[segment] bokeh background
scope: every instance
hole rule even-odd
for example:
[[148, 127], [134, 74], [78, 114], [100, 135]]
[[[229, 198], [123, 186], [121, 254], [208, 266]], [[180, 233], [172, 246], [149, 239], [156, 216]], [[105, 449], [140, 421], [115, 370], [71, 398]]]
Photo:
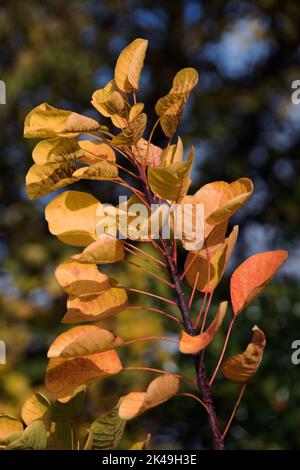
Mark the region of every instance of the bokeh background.
[[[149, 48], [142, 78], [140, 99], [145, 101], [150, 120], [154, 120], [153, 103], [169, 90], [172, 77], [181, 68], [192, 65], [200, 72], [200, 84], [191, 96], [180, 130], [186, 150], [193, 144], [196, 148], [193, 190], [207, 182], [220, 179], [231, 181], [242, 176], [252, 177], [256, 194], [232, 222], [240, 224], [240, 237], [232, 262], [214, 300], [216, 307], [218, 300], [228, 298], [228, 277], [233, 268], [249, 255], [269, 249], [284, 248], [290, 251], [289, 261], [263, 295], [239, 318], [227, 353], [235, 353], [243, 349], [251, 336], [251, 329], [255, 322], [266, 332], [268, 342], [262, 366], [249, 387], [226, 441], [227, 448], [237, 449], [295, 449], [300, 447], [300, 367], [291, 363], [291, 343], [300, 337], [300, 241], [299, 237], [300, 219], [299, 153], [300, 143], [300, 105], [292, 105], [292, 81], [300, 78], [300, 3], [296, 0], [219, 1], [165, 0], [74, 0], [70, 2], [29, 0], [25, 2], [0, 0], [0, 78], [7, 83], [7, 105], [0, 105], [0, 339], [7, 342], [7, 365], [0, 365], [0, 411], [18, 415], [21, 404], [32, 390], [43, 390], [47, 348], [54, 337], [62, 328], [59, 322], [65, 311], [66, 298], [56, 282], [53, 273], [56, 265], [75, 251], [49, 234], [43, 213], [45, 205], [54, 195], [30, 203], [24, 189], [24, 177], [31, 163], [32, 142], [22, 140], [23, 117], [35, 106], [45, 101], [53, 105], [97, 117], [90, 104], [91, 93], [112, 78], [114, 64], [120, 50], [137, 36], [149, 39]], [[208, 448], [210, 441], [205, 414], [192, 399], [176, 398], [129, 425], [122, 444], [124, 448], [152, 432], [151, 448]], [[133, 389], [142, 389], [153, 376], [125, 371], [115, 378], [90, 387], [84, 421], [95, 418], [115, 404], [119, 396]], [[127, 366], [140, 364], [193, 374], [188, 359], [179, 355], [174, 348], [149, 343], [128, 348], [121, 354]], [[124, 312], [109, 325], [124, 337], [163, 333], [176, 336], [176, 325], [145, 312]], [[214, 388], [220, 423], [224, 426], [240, 388], [219, 377]], [[114, 274], [128, 286], [147, 289], [170, 296], [162, 286], [138, 275], [133, 266], [121, 265], [114, 268]], [[117, 193], [114, 185], [81, 183], [73, 189], [90, 190], [104, 202], [115, 200]], [[222, 331], [207, 352], [208, 369], [213, 369], [224, 338]], [[162, 135], [157, 133], [156, 144], [166, 145]], [[136, 297], [131, 302], [142, 303]]]

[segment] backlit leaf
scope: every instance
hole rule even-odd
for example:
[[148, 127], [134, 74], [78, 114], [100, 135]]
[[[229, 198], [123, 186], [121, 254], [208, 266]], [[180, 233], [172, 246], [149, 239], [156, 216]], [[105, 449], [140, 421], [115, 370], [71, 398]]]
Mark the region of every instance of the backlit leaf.
[[101, 328], [95, 325], [84, 325], [82, 326], [74, 327], [59, 335], [53, 342], [48, 351], [48, 357], [51, 358], [55, 357], [70, 358], [85, 356], [110, 350], [123, 344], [123, 340], [109, 331]]
[[127, 294], [124, 288], [120, 287], [112, 287], [99, 295], [91, 297], [76, 297], [70, 296], [67, 302], [67, 312], [63, 318], [62, 323], [70, 323], [92, 321], [97, 321], [114, 315], [126, 309], [128, 302]]
[[214, 319], [211, 323], [207, 330], [198, 335], [194, 336], [190, 335], [184, 331], [181, 332], [179, 345], [179, 349], [182, 353], [187, 354], [196, 354], [207, 347], [213, 339], [216, 333], [222, 324], [224, 318], [227, 310], [228, 302], [224, 300], [220, 305], [217, 313]]
[[61, 240], [66, 243], [75, 246], [86, 246], [96, 240], [96, 230], [98, 218], [96, 214], [101, 206], [100, 202], [90, 194], [77, 191], [66, 191], [58, 196], [49, 203], [45, 211], [45, 216], [48, 223], [50, 232], [55, 235]]
[[128, 124], [128, 113], [125, 106], [125, 96], [118, 88], [116, 84], [115, 80], [112, 80], [103, 88], [95, 91], [92, 96], [92, 104], [102, 115], [106, 117], [110, 117], [113, 123], [116, 127], [125, 128]]
[[189, 177], [194, 156], [194, 150], [192, 147], [188, 160], [185, 162], [174, 162], [167, 166], [159, 167], [150, 167], [148, 170], [148, 179], [151, 190], [165, 200], [176, 201], [180, 201], [186, 194], [190, 185], [191, 181]]
[[21, 416], [26, 425], [30, 424], [34, 421], [38, 420], [42, 421], [47, 429], [48, 429], [51, 423], [51, 406], [49, 400], [45, 396], [40, 393], [35, 393], [29, 397], [24, 403], [21, 410]]
[[5, 414], [0, 414], [0, 442], [4, 441], [4, 440], [12, 434], [21, 431], [23, 431], [23, 427], [22, 423], [18, 420], [17, 419]]
[[159, 405], [167, 401], [177, 393], [179, 386], [179, 380], [176, 376], [169, 374], [165, 374], [153, 380], [149, 385], [146, 392], [134, 392], [130, 393], [121, 399], [119, 410], [120, 417], [126, 420], [132, 419], [140, 415], [146, 411]]
[[103, 160], [94, 164], [76, 169], [73, 174], [73, 177], [79, 179], [102, 180], [112, 180], [118, 178], [118, 169], [116, 165], [112, 162], [107, 161]]
[[106, 378], [107, 377], [118, 373], [122, 368], [120, 360], [115, 350], [111, 350], [105, 352], [93, 354], [86, 356], [71, 358], [52, 358], [49, 362], [46, 374], [46, 386], [49, 392], [56, 398], [62, 398], [71, 395], [77, 387]]
[[225, 360], [221, 366], [222, 374], [228, 379], [235, 382], [246, 383], [256, 372], [260, 364], [266, 343], [265, 334], [256, 326], [254, 326], [253, 331], [252, 339], [244, 352], [231, 357]]
[[130, 146], [136, 144], [141, 138], [146, 128], [147, 120], [147, 116], [145, 113], [141, 113], [129, 123], [129, 124], [122, 132], [117, 135], [113, 137], [111, 141], [112, 145], [123, 146]]
[[137, 117], [139, 115], [140, 115], [144, 108], [144, 104], [142, 103], [135, 103], [131, 108], [129, 114], [129, 121], [131, 121]]
[[231, 278], [230, 287], [232, 304], [235, 315], [239, 315], [262, 291], [267, 285], [288, 257], [288, 252], [284, 250], [276, 250], [274, 251], [269, 251], [254, 255], [242, 263], [234, 272]]
[[35, 147], [33, 151], [32, 155], [34, 162], [40, 165], [46, 165], [56, 163], [60, 163], [72, 160], [78, 160], [85, 155], [84, 151], [80, 147], [79, 142], [73, 139], [60, 137], [62, 138], [56, 138], [44, 140], [40, 141]]
[[143, 165], [151, 166], [155, 167], [161, 165], [161, 159], [162, 149], [159, 147], [152, 144], [148, 145], [148, 141], [144, 139], [140, 139], [136, 144], [136, 145], [131, 148], [133, 155], [136, 161]]
[[112, 148], [108, 144], [95, 142], [88, 140], [82, 140], [78, 142], [79, 147], [83, 150], [84, 156], [80, 157], [80, 162], [90, 165], [97, 163], [100, 161], [104, 160], [115, 163], [116, 159], [115, 154]]
[[107, 129], [91, 118], [69, 111], [56, 108], [46, 103], [43, 103], [35, 108], [26, 116], [24, 126], [24, 137], [29, 138], [51, 138], [59, 136], [72, 137], [79, 135], [81, 133], [99, 130], [103, 130]]
[[69, 261], [62, 263], [56, 268], [55, 275], [58, 282], [65, 291], [70, 295], [79, 296], [96, 295], [110, 288], [110, 282], [108, 276], [100, 272], [95, 264], [82, 264], [75, 261]]
[[116, 64], [115, 71], [115, 80], [118, 88], [124, 92], [129, 92], [136, 91], [138, 88], [140, 77], [146, 51], [149, 41], [139, 38], [129, 44], [120, 54]]
[[30, 199], [35, 199], [43, 196], [53, 191], [64, 187], [78, 180], [73, 174], [77, 167], [73, 162], [64, 162], [50, 165], [42, 165], [34, 164], [29, 170], [26, 175], [26, 190]]
[[70, 257], [80, 263], [85, 263], [108, 264], [123, 261], [125, 257], [124, 245], [122, 241], [116, 238], [108, 236], [106, 237], [101, 237], [96, 241], [89, 245], [79, 254], [74, 255]]

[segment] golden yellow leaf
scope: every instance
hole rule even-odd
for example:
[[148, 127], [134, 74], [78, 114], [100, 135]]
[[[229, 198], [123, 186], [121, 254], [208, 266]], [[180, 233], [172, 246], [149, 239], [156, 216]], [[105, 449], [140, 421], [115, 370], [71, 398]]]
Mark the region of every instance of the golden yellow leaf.
[[119, 410], [119, 414], [122, 419], [129, 420], [134, 418], [140, 415], [146, 411], [159, 405], [167, 401], [177, 393], [179, 386], [179, 380], [176, 376], [169, 374], [165, 374], [153, 380], [149, 385], [146, 392], [134, 392], [130, 393], [121, 399]]
[[80, 159], [80, 162], [90, 165], [97, 163], [100, 161], [104, 160], [115, 163], [116, 161], [116, 157], [114, 152], [112, 148], [108, 144], [95, 142], [88, 140], [82, 140], [78, 142], [79, 147], [83, 150], [83, 155]]
[[207, 330], [198, 335], [192, 336], [184, 331], [182, 331], [180, 335], [179, 348], [180, 351], [185, 354], [196, 354], [207, 347], [213, 339], [216, 333], [222, 324], [224, 318], [228, 307], [228, 302], [224, 300], [220, 305], [217, 313], [214, 319], [211, 323]]
[[144, 104], [142, 103], [137, 103], [131, 107], [129, 114], [129, 121], [131, 121], [135, 119], [138, 115], [140, 115], [144, 108]]
[[115, 163], [104, 160], [97, 163], [87, 166], [76, 169], [73, 174], [74, 177], [79, 179], [102, 180], [112, 180], [118, 178], [118, 169]]
[[207, 217], [207, 221], [209, 224], [216, 225], [228, 219], [248, 201], [252, 195], [253, 191], [253, 185], [251, 180], [247, 178], [240, 178], [230, 184], [223, 194], [220, 200], [219, 207], [215, 210]]
[[40, 393], [35, 393], [29, 397], [24, 403], [21, 410], [21, 416], [26, 425], [30, 425], [33, 421], [40, 420], [42, 421], [47, 429], [50, 427], [51, 421], [51, 406], [49, 400], [45, 396]]
[[46, 374], [46, 386], [48, 390], [55, 398], [59, 399], [70, 396], [76, 388], [82, 385], [101, 380], [109, 376], [116, 374], [122, 370], [122, 365], [116, 350], [111, 350], [105, 352], [92, 354], [87, 356], [72, 358], [52, 358], [49, 362]]
[[151, 166], [155, 167], [161, 165], [161, 159], [162, 149], [159, 147], [152, 144], [148, 145], [148, 141], [144, 139], [140, 139], [134, 147], [133, 145], [131, 149], [134, 157], [136, 161], [143, 165]]
[[102, 237], [93, 243], [89, 245], [84, 249], [82, 253], [74, 255], [71, 258], [81, 263], [111, 264], [112, 263], [123, 261], [125, 257], [124, 245], [122, 241], [116, 238], [113, 238], [109, 236], [105, 237]]
[[254, 375], [258, 368], [262, 359], [263, 354], [266, 343], [265, 334], [256, 326], [254, 326], [252, 339], [244, 352], [231, 357], [225, 360], [222, 365], [221, 368], [223, 375], [228, 379], [235, 382], [245, 383], [249, 381], [252, 376]]
[[63, 263], [62, 263], [56, 268], [55, 275], [58, 282], [61, 286], [68, 294], [76, 296], [85, 296], [96, 295], [110, 288], [110, 282], [108, 276], [100, 272], [95, 264], [82, 264], [75, 261], [68, 261]]
[[179, 71], [175, 76], [173, 82], [172, 88], [170, 92], [171, 93], [177, 94], [178, 93], [189, 94], [192, 90], [197, 84], [199, 79], [198, 72], [193, 68], [184, 68]]
[[92, 119], [73, 112], [56, 108], [46, 103], [43, 103], [35, 108], [26, 116], [24, 126], [24, 137], [29, 138], [51, 138], [59, 136], [72, 137], [79, 135], [81, 133], [99, 130], [107, 130], [106, 126], [101, 126], [98, 122]]
[[129, 44], [120, 54], [116, 64], [115, 71], [115, 80], [118, 88], [124, 92], [129, 92], [136, 91], [138, 88], [140, 77], [146, 51], [149, 41], [139, 38]]
[[145, 113], [141, 113], [129, 123], [129, 124], [122, 132], [117, 135], [113, 137], [111, 141], [112, 145], [123, 146], [130, 146], [136, 144], [141, 138], [145, 130], [147, 122], [147, 117]]
[[4, 414], [0, 414], [0, 442], [2, 441], [12, 434], [16, 432], [23, 431], [23, 427], [22, 423], [18, 420], [8, 415]]
[[174, 162], [167, 166], [157, 167], [149, 167], [148, 172], [148, 179], [151, 190], [163, 199], [171, 201], [176, 201], [180, 202], [181, 200], [186, 194], [190, 185], [191, 181], [189, 177], [194, 156], [194, 149], [193, 147], [186, 162]]
[[114, 80], [112, 80], [103, 88], [95, 91], [92, 96], [92, 104], [102, 115], [106, 117], [110, 117], [113, 123], [116, 127], [125, 128], [128, 124], [128, 113], [125, 106], [125, 96], [118, 88]]
[[80, 147], [79, 142], [73, 139], [61, 137], [50, 139], [41, 141], [36, 145], [33, 151], [32, 155], [34, 162], [40, 165], [46, 165], [56, 163], [60, 163], [72, 160], [79, 160], [85, 155], [84, 151]]
[[[185, 268], [186, 270], [190, 266], [186, 274], [186, 279], [189, 285], [193, 287], [197, 278], [196, 289], [202, 292], [213, 292], [221, 280], [231, 256], [233, 250], [235, 246], [238, 234], [238, 226], [235, 226], [228, 238], [227, 238], [222, 242], [215, 245], [211, 245], [209, 239], [208, 240], [207, 246], [196, 252], [197, 256], [194, 260], [195, 252], [190, 251], [186, 259]], [[209, 265], [208, 262], [208, 256], [209, 258]]]
[[70, 296], [67, 302], [67, 312], [63, 318], [61, 323], [71, 323], [82, 322], [97, 321], [114, 315], [126, 309], [128, 302], [126, 291], [124, 288], [114, 286], [99, 295], [88, 297], [80, 297]]
[[73, 183], [78, 180], [73, 175], [73, 173], [77, 168], [75, 164], [71, 162], [65, 162], [49, 165], [40, 165], [36, 164], [32, 165], [26, 175], [26, 190], [30, 199], [35, 199], [43, 196], [57, 189], [59, 189]]
[[91, 195], [87, 193], [75, 191], [66, 191], [58, 196], [49, 203], [45, 211], [45, 215], [48, 222], [50, 232], [55, 235], [61, 240], [66, 243], [75, 246], [86, 246], [96, 240], [96, 229], [98, 220], [97, 211], [101, 207], [101, 203]]
[[83, 356], [87, 356], [92, 354], [99, 353], [110, 350], [122, 345], [123, 343], [122, 339], [109, 331], [101, 328], [95, 325], [84, 325], [82, 326], [74, 327], [58, 336], [51, 345], [47, 353], [48, 358], [58, 357], [65, 358], [73, 358]]
[[161, 158], [163, 166], [167, 166], [173, 163], [178, 162], [182, 162], [184, 153], [182, 141], [180, 137], [178, 137], [177, 143], [169, 146], [165, 149], [162, 152]]

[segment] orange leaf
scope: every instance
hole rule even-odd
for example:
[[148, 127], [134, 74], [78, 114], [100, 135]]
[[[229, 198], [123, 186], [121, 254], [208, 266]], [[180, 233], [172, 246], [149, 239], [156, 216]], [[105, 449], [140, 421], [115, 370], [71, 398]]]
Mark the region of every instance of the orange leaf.
[[207, 347], [213, 339], [216, 333], [220, 327], [226, 314], [228, 303], [229, 302], [225, 301], [220, 304], [217, 314], [214, 319], [206, 331], [198, 335], [194, 336], [189, 335], [183, 330], [180, 335], [179, 349], [181, 353], [188, 354], [196, 354]]
[[288, 256], [288, 252], [284, 250], [277, 250], [260, 253], [249, 258], [238, 267], [232, 275], [230, 284], [231, 298], [234, 314], [238, 315], [251, 303], [254, 298], [258, 296], [261, 292], [271, 280], [281, 266], [286, 260]]
[[108, 276], [100, 272], [95, 264], [88, 264], [86, 265], [78, 263], [74, 261], [68, 261], [61, 264], [56, 268], [55, 275], [58, 282], [61, 286], [68, 294], [76, 296], [96, 295], [110, 288], [110, 282]]
[[149, 409], [153, 408], [167, 401], [177, 393], [179, 386], [179, 380], [176, 376], [169, 374], [165, 374], [153, 380], [149, 385], [146, 392], [134, 392], [130, 393], [121, 399], [121, 402], [119, 408], [119, 416], [123, 419], [129, 420], [135, 418]]
[[266, 343], [265, 334], [256, 326], [254, 326], [252, 339], [244, 352], [231, 357], [225, 360], [221, 367], [223, 375], [228, 379], [235, 382], [244, 383], [248, 381], [256, 372], [260, 364]]
[[123, 344], [123, 342], [120, 337], [116, 336], [112, 333], [95, 325], [84, 325], [75, 327], [61, 334], [57, 337], [49, 348], [47, 356], [50, 358], [57, 357], [68, 358], [72, 358], [94, 354], [110, 350]]
[[75, 389], [81, 385], [86, 384], [103, 379], [104, 378], [116, 374], [121, 371], [122, 367], [119, 357], [115, 350], [112, 350], [104, 352], [75, 358], [56, 358], [50, 359], [46, 374], [46, 386], [49, 392], [56, 398], [62, 398], [71, 395]]
[[67, 303], [67, 312], [63, 318], [61, 323], [69, 323], [91, 321], [97, 321], [114, 315], [126, 309], [128, 302], [127, 294], [124, 288], [118, 287], [112, 287], [99, 295], [87, 297], [80, 297], [69, 296]]

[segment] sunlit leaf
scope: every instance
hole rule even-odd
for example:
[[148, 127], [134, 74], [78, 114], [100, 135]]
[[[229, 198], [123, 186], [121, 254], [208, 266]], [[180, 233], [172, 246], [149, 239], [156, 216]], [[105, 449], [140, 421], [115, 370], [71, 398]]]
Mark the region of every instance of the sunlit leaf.
[[134, 120], [137, 116], [141, 114], [144, 108], [144, 103], [135, 103], [131, 108], [129, 114], [129, 121], [130, 121]]
[[116, 159], [115, 154], [112, 148], [108, 144], [95, 142], [88, 140], [82, 140], [77, 143], [82, 150], [85, 155], [80, 158], [80, 162], [90, 165], [97, 163], [100, 161], [104, 160], [115, 163]]
[[114, 315], [126, 309], [128, 302], [127, 294], [124, 288], [120, 287], [112, 287], [99, 295], [91, 297], [76, 297], [70, 296], [67, 302], [67, 312], [63, 318], [62, 323], [69, 323], [91, 321], [97, 321]]
[[152, 144], [148, 145], [148, 141], [144, 139], [140, 139], [136, 144], [136, 145], [131, 148], [133, 155], [136, 161], [143, 165], [151, 166], [155, 167], [161, 165], [161, 159], [162, 149], [159, 147]]
[[108, 276], [100, 272], [95, 264], [82, 264], [75, 261], [68, 261], [63, 263], [62, 263], [56, 268], [55, 275], [58, 282], [61, 286], [68, 294], [76, 296], [85, 296], [96, 295], [110, 288], [110, 282]]
[[79, 179], [102, 180], [112, 180], [118, 178], [118, 169], [115, 163], [108, 161], [104, 160], [94, 164], [76, 169], [73, 174], [73, 177]]
[[126, 420], [132, 419], [140, 415], [146, 411], [159, 405], [167, 401], [177, 393], [179, 386], [179, 380], [176, 376], [169, 374], [165, 374], [153, 380], [149, 385], [146, 392], [134, 392], [130, 393], [121, 399], [119, 410], [120, 417]]
[[194, 156], [194, 150], [192, 147], [188, 160], [185, 162], [174, 162], [167, 166], [159, 167], [149, 167], [148, 172], [148, 179], [151, 190], [165, 200], [176, 201], [180, 201], [185, 196], [190, 185], [191, 181], [189, 176]]
[[26, 190], [30, 199], [35, 199], [43, 196], [53, 191], [64, 187], [78, 180], [73, 174], [77, 167], [73, 162], [64, 162], [50, 165], [40, 165], [36, 164], [32, 165], [26, 175]]
[[136, 91], [138, 88], [140, 77], [146, 51], [149, 41], [139, 38], [129, 44], [126, 48], [122, 50], [117, 61], [115, 69], [115, 80], [117, 84], [118, 88], [124, 92], [129, 92]]
[[21, 416], [26, 425], [30, 424], [34, 421], [38, 420], [42, 421], [47, 429], [48, 429], [51, 423], [51, 406], [49, 400], [45, 396], [40, 393], [35, 393], [29, 397], [24, 403], [21, 410]]
[[234, 272], [231, 278], [230, 287], [232, 304], [235, 315], [239, 315], [262, 291], [267, 285], [288, 257], [288, 252], [284, 250], [276, 250], [274, 251], [269, 251], [254, 255], [242, 263]]
[[183, 161], [184, 151], [182, 141], [180, 137], [178, 137], [177, 143], [169, 146], [165, 149], [162, 152], [161, 158], [163, 166], [167, 166], [173, 163], [177, 162], [181, 162]]
[[174, 78], [172, 88], [170, 92], [171, 93], [178, 93], [189, 94], [192, 90], [197, 84], [199, 79], [198, 72], [193, 68], [184, 68], [177, 73]]
[[123, 261], [125, 257], [124, 243], [119, 239], [108, 236], [106, 237], [102, 237], [93, 243], [89, 245], [79, 254], [74, 255], [70, 257], [80, 263], [84, 263], [109, 264], [117, 262]]
[[111, 450], [116, 449], [122, 437], [126, 423], [126, 421], [119, 416], [118, 411], [118, 406], [110, 411], [99, 418], [93, 422], [89, 430], [89, 435], [88, 440], [85, 447], [86, 450], [90, 449], [97, 450]]
[[74, 327], [59, 335], [53, 342], [48, 351], [48, 357], [51, 358], [56, 357], [69, 358], [73, 358], [107, 351], [123, 344], [123, 342], [120, 337], [116, 336], [112, 333], [95, 325], [84, 325], [82, 326]]
[[230, 184], [228, 188], [224, 192], [219, 203], [219, 207], [210, 214], [206, 221], [210, 224], [216, 225], [228, 219], [248, 201], [252, 195], [253, 191], [253, 185], [251, 180], [247, 178], [240, 178]]
[[212, 292], [217, 286], [221, 280], [225, 271], [227, 265], [229, 261], [237, 240], [238, 230], [238, 226], [235, 226], [228, 238], [227, 237], [224, 241], [213, 246], [208, 238], [207, 246], [196, 252], [191, 251], [189, 252], [185, 262], [185, 269], [188, 269], [186, 275], [186, 279], [189, 285], [193, 288], [196, 281], [196, 289], [202, 292]]
[[49, 203], [45, 211], [45, 216], [48, 223], [50, 232], [55, 235], [61, 240], [66, 243], [75, 246], [86, 246], [96, 240], [97, 212], [101, 206], [100, 202], [90, 194], [76, 191], [66, 191], [58, 196]]
[[231, 357], [225, 360], [221, 366], [222, 374], [228, 379], [235, 382], [246, 383], [254, 375], [258, 368], [262, 359], [263, 353], [266, 343], [265, 334], [257, 326], [253, 326], [253, 332], [252, 339], [244, 352]]
[[125, 96], [118, 88], [114, 80], [112, 80], [103, 88], [95, 91], [92, 96], [92, 104], [102, 115], [106, 117], [110, 117], [113, 123], [116, 127], [125, 128], [128, 124], [128, 113], [126, 109], [125, 102]]
[[145, 130], [147, 122], [147, 116], [145, 113], [141, 113], [129, 123], [129, 125], [120, 133], [114, 137], [113, 137], [111, 141], [112, 145], [123, 146], [130, 146], [136, 144], [141, 138]]
[[76, 388], [81, 385], [85, 385], [89, 383], [103, 379], [111, 375], [117, 374], [122, 368], [120, 360], [115, 350], [111, 350], [105, 352], [93, 354], [86, 356], [71, 358], [52, 358], [49, 362], [46, 374], [46, 386], [49, 392], [56, 398], [62, 398], [71, 395]]
[[23, 427], [22, 423], [18, 420], [17, 419], [5, 414], [0, 414], [0, 442], [4, 441], [7, 437], [14, 433], [21, 431], [23, 431]]
[[145, 450], [147, 449], [151, 438], [151, 434], [148, 434], [146, 439], [139, 441], [135, 442], [128, 450]]
[[56, 138], [44, 140], [40, 141], [35, 147], [33, 151], [32, 155], [34, 162], [40, 165], [46, 165], [56, 163], [60, 163], [72, 160], [79, 160], [84, 157], [85, 153], [80, 147], [79, 142], [73, 139], [61, 137], [60, 138]]
[[106, 130], [106, 126], [101, 126], [98, 122], [92, 119], [73, 112], [56, 108], [46, 103], [43, 103], [35, 108], [26, 116], [24, 126], [24, 137], [29, 138], [51, 138], [59, 136], [73, 137], [78, 135], [81, 133], [99, 130]]
[[196, 354], [207, 347], [213, 339], [216, 333], [222, 324], [224, 318], [227, 310], [228, 302], [224, 300], [220, 305], [217, 313], [214, 319], [211, 323], [209, 327], [205, 331], [198, 335], [192, 336], [184, 331], [181, 332], [179, 345], [179, 349], [182, 353], [187, 354]]

